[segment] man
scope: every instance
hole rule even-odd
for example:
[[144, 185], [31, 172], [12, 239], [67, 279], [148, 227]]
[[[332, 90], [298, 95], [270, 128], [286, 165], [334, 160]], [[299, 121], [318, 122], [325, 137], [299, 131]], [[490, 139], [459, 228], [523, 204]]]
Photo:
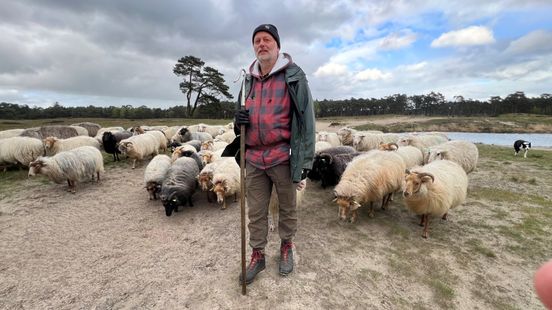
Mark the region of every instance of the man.
[[277, 28], [270, 24], [262, 24], [253, 31], [252, 42], [256, 60], [252, 63], [245, 78], [245, 109], [240, 109], [239, 104], [235, 117], [235, 128], [239, 129], [241, 124], [246, 126], [245, 140], [246, 146], [245, 160], [246, 164], [246, 181], [250, 239], [249, 243], [252, 249], [251, 260], [246, 273], [246, 284], [251, 283], [259, 272], [265, 269], [265, 256], [264, 249], [267, 243], [268, 227], [268, 209], [272, 186], [275, 186], [279, 201], [279, 220], [278, 229], [281, 240], [279, 273], [285, 276], [293, 271], [293, 245], [292, 241], [297, 229], [296, 202], [296, 190], [304, 188], [307, 171], [312, 168], [314, 152], [314, 138], [315, 124], [312, 98], [305, 74], [300, 67], [293, 63], [291, 56], [285, 53], [280, 53], [280, 40]]

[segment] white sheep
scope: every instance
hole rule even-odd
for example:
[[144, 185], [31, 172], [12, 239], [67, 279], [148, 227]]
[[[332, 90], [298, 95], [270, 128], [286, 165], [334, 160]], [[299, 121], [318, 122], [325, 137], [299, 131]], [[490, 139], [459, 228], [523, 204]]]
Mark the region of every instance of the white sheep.
[[162, 131], [156, 130], [150, 130], [152, 131], [147, 131], [143, 134], [154, 136], [158, 142], [158, 149], [164, 152], [168, 151], [167, 150], [167, 145], [168, 141], [165, 135]]
[[221, 158], [217, 164], [214, 168], [212, 181], [213, 185], [212, 191], [216, 193], [217, 197], [217, 202], [223, 204], [222, 209], [227, 209], [226, 196], [234, 195], [234, 201], [237, 201], [237, 194], [240, 190], [240, 169], [237, 163], [234, 158], [230, 157], [228, 158]]
[[159, 141], [154, 135], [145, 134], [134, 136], [120, 141], [118, 148], [121, 153], [126, 155], [133, 160], [132, 169], [135, 169], [137, 160], [142, 160], [146, 157], [151, 155], [152, 157], [158, 154], [159, 145]]
[[18, 136], [15, 137], [0, 139], [0, 163], [15, 164], [19, 163], [26, 166], [40, 156], [44, 155], [44, 147], [42, 141], [39, 139], [28, 137], [22, 137]]
[[52, 181], [56, 183], [62, 183], [67, 181], [68, 185], [68, 192], [76, 193], [76, 181], [82, 182], [89, 179], [93, 180], [96, 175], [98, 183], [100, 180], [100, 173], [104, 173], [103, 157], [101, 153], [98, 149], [91, 146], [82, 146], [77, 148], [59, 153], [51, 157], [38, 157], [35, 161], [31, 162], [28, 175], [32, 176], [40, 174], [47, 176]]
[[353, 145], [353, 135], [358, 131], [356, 130], [348, 127], [344, 127], [340, 129], [339, 129], [337, 133], [337, 134], [340, 138], [342, 145], [346, 145], [351, 146]]
[[176, 147], [172, 154], [171, 158], [172, 162], [176, 161], [179, 158], [183, 156], [182, 154], [187, 151], [193, 152], [195, 153], [197, 152], [195, 147], [191, 145], [187, 144], [183, 144], [183, 145]]
[[333, 147], [329, 142], [325, 141], [317, 141], [315, 144], [315, 153], [318, 153], [326, 149]]
[[218, 140], [223, 141], [228, 143], [232, 143], [236, 137], [236, 136], [233, 130], [227, 130], [226, 132], [218, 136], [217, 137]]
[[428, 163], [433, 161], [446, 159], [455, 162], [461, 166], [467, 174], [475, 170], [478, 160], [479, 155], [477, 147], [474, 143], [463, 140], [454, 140], [429, 148]]
[[383, 134], [372, 133], [362, 132], [358, 132], [353, 135], [353, 146], [356, 150], [361, 152], [366, 151], [374, 150], [378, 149], [380, 143], [386, 143]]
[[170, 157], [166, 155], [156, 155], [145, 168], [144, 177], [145, 187], [149, 194], [149, 200], [156, 200], [158, 195], [161, 190], [161, 186], [171, 165], [172, 162]]
[[26, 129], [8, 129], [10, 130], [6, 130], [0, 131], [0, 139], [4, 139], [12, 137], [20, 136], [25, 130]]
[[216, 125], [209, 125], [201, 123], [197, 125], [199, 126], [198, 127], [197, 132], [204, 132], [208, 133], [214, 138], [222, 134], [226, 131], [224, 126]]
[[379, 147], [380, 150], [393, 151], [402, 158], [405, 164], [406, 168], [409, 168], [423, 164], [423, 155], [421, 151], [417, 148], [412, 146], [404, 146], [400, 147], [395, 143], [381, 143]]
[[94, 138], [87, 136], [77, 136], [69, 138], [65, 139], [59, 139], [55, 137], [48, 137], [43, 140], [44, 148], [46, 155], [51, 156], [56, 154], [60, 152], [70, 150], [78, 147], [87, 145], [100, 149], [100, 143]]
[[454, 162], [447, 160], [437, 160], [421, 167], [417, 167], [410, 170], [406, 170], [405, 185], [403, 195], [406, 207], [415, 213], [421, 216], [420, 226], [424, 226], [422, 237], [428, 238], [429, 215], [440, 216], [446, 221], [449, 210], [464, 203], [467, 195], [468, 179], [467, 175], [461, 166]]
[[205, 150], [201, 151], [198, 153], [200, 156], [204, 165], [206, 164], [215, 162], [219, 160], [222, 156], [221, 156], [224, 150], [225, 149], [219, 149], [221, 150], [213, 151]]
[[423, 154], [424, 162], [427, 162], [429, 148], [435, 145], [441, 144], [446, 142], [449, 140], [441, 135], [435, 134], [422, 134], [420, 135], [410, 135], [405, 137], [399, 138], [397, 144], [400, 146], [405, 146], [409, 145], [418, 148]]
[[227, 142], [221, 141], [217, 141], [209, 140], [204, 142], [203, 141], [200, 149], [203, 150], [209, 150], [214, 152], [215, 151], [226, 148], [226, 147], [228, 144]]
[[393, 193], [401, 188], [405, 166], [404, 162], [400, 156], [392, 152], [374, 150], [365, 154], [357, 156], [348, 164], [339, 182], [334, 189], [334, 194], [336, 198], [333, 200], [339, 205], [339, 218], [343, 220], [347, 219], [349, 212], [351, 215], [350, 221], [354, 223], [357, 218], [357, 209], [363, 204], [370, 203], [370, 216], [373, 216], [372, 202], [382, 200], [382, 209], [386, 206]]
[[332, 132], [321, 131], [317, 133], [316, 138], [316, 142], [321, 141], [325, 141], [329, 143], [334, 147], [340, 146], [341, 142], [337, 134]]

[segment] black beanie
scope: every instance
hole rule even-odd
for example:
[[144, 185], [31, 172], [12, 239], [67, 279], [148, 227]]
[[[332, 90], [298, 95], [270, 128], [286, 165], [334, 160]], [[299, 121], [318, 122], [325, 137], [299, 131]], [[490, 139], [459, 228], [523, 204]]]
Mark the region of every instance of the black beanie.
[[269, 33], [274, 39], [276, 42], [279, 49], [280, 47], [280, 40], [277, 28], [274, 25], [270, 24], [262, 24], [255, 28], [255, 29], [252, 36], [252, 42], [254, 38], [256, 33], [262, 31]]

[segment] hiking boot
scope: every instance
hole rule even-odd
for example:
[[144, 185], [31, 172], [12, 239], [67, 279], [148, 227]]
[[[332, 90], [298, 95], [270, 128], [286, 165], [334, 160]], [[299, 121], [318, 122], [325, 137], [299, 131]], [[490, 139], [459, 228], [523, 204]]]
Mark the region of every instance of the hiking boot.
[[294, 263], [293, 258], [293, 252], [292, 248], [293, 244], [290, 240], [282, 240], [280, 252], [281, 252], [280, 259], [279, 267], [279, 271], [280, 275], [285, 276], [292, 272]]
[[[252, 283], [255, 278], [257, 274], [265, 269], [265, 257], [261, 249], [253, 249], [253, 250], [250, 263], [246, 270], [246, 284], [248, 284]], [[241, 284], [243, 280], [242, 275], [240, 272], [240, 282]]]

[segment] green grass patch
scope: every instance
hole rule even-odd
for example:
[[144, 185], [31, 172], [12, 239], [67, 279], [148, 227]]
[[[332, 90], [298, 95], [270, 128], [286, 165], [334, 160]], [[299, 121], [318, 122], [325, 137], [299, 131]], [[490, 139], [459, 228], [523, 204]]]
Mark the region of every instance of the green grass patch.
[[490, 249], [485, 247], [481, 241], [482, 240], [474, 239], [470, 239], [465, 242], [465, 244], [469, 247], [475, 252], [483, 255], [484, 256], [491, 258], [496, 258], [496, 254]]

